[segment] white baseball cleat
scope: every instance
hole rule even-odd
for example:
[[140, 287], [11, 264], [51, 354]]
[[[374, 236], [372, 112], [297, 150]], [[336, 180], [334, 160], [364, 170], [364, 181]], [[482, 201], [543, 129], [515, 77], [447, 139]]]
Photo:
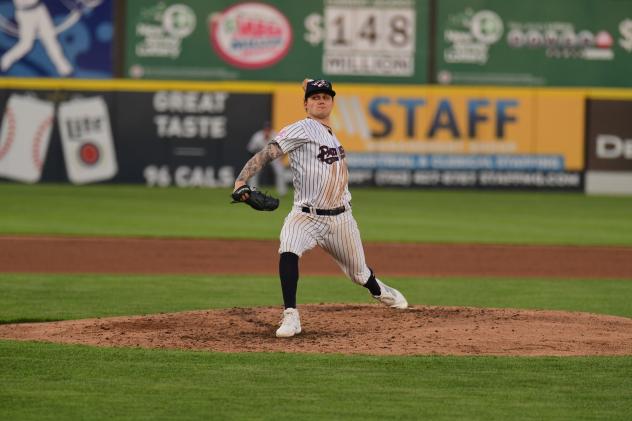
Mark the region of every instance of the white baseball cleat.
[[381, 291], [381, 295], [377, 296], [372, 296], [383, 304], [392, 308], [402, 309], [406, 309], [408, 305], [406, 298], [397, 290], [393, 288], [388, 286], [379, 280], [375, 279], [380, 287]]
[[277, 329], [276, 334], [277, 337], [291, 337], [301, 332], [301, 327], [299, 314], [297, 309], [293, 308], [286, 308], [283, 313], [283, 319], [281, 323], [281, 326]]

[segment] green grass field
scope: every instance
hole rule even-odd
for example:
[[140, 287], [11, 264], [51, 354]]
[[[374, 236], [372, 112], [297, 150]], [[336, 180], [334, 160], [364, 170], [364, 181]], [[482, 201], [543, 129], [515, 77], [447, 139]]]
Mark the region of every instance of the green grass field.
[[[280, 300], [279, 282], [277, 276], [183, 276], [152, 276], [0, 274], [0, 324], [21, 321], [42, 321], [145, 314], [214, 308], [269, 306], [279, 306]], [[632, 282], [621, 280], [568, 280], [485, 278], [388, 278], [389, 283], [405, 292], [410, 304], [507, 308], [549, 309], [588, 312], [632, 317]], [[300, 303], [375, 303], [366, 291], [343, 277], [306, 276], [301, 278], [297, 297]]]
[[[386, 357], [263, 353], [239, 354], [129, 349], [101, 349], [79, 346], [0, 341], [0, 420], [125, 419], [325, 419], [628, 420], [632, 411], [632, 357], [531, 358], [521, 357]], [[354, 191], [354, 211], [365, 241], [459, 242], [525, 244], [632, 245], [632, 198], [598, 197], [558, 193], [444, 192], [366, 189]], [[126, 186], [94, 186], [88, 187], [0, 184], [0, 234], [36, 234], [236, 238], [276, 238], [289, 203], [284, 199], [281, 211], [256, 215], [244, 206], [229, 206], [228, 191], [160, 189]], [[173, 276], [18, 274], [0, 273], [0, 323], [142, 314], [212, 308], [280, 305], [278, 279], [274, 276]], [[391, 284], [404, 290], [412, 304], [561, 309], [632, 317], [632, 280], [489, 279], [475, 278], [395, 278]], [[300, 303], [336, 302], [369, 302], [368, 294], [342, 277], [304, 277], [299, 284]]]
[[[355, 215], [365, 241], [448, 242], [526, 244], [632, 245], [632, 197], [590, 197], [577, 193], [551, 193], [469, 192], [368, 189], [352, 190]], [[13, 184], [0, 184], [0, 196], [2, 200], [0, 234], [38, 234], [191, 237], [276, 239], [291, 203], [291, 198], [283, 198], [279, 211], [255, 214], [246, 205], [230, 205], [229, 190], [171, 189], [152, 189], [135, 186], [98, 186], [80, 187], [49, 185], [24, 186]]]
[[409, 357], [405, 358], [326, 355], [258, 354], [227, 354], [127, 349], [99, 349], [80, 346], [45, 345], [30, 343], [20, 344], [0, 341], [0, 360], [3, 382], [0, 398], [0, 415], [6, 420], [93, 419], [148, 420], [165, 419], [197, 420], [202, 419], [355, 419], [512, 420], [517, 419], [586, 420], [629, 419], [632, 360], [628, 358], [504, 358]]

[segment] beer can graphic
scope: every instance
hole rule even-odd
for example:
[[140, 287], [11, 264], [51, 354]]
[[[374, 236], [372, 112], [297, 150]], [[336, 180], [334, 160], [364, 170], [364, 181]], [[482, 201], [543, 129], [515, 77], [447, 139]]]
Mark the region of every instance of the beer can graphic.
[[54, 106], [52, 102], [39, 99], [33, 96], [17, 94], [12, 94], [8, 101], [4, 111], [0, 131], [0, 176], [17, 181], [29, 183], [36, 183], [40, 180], [49, 144], [54, 115]]
[[58, 121], [61, 140], [68, 177], [73, 184], [85, 184], [108, 180], [114, 177], [117, 173], [118, 169], [108, 109], [104, 100], [101, 96], [89, 98], [79, 98], [61, 103], [58, 112]]

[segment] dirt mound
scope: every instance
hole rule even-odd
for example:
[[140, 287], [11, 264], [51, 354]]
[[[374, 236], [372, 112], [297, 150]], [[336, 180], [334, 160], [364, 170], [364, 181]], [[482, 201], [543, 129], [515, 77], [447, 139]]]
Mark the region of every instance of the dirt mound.
[[108, 346], [202, 350], [226, 352], [290, 352], [392, 355], [517, 355], [544, 356], [599, 355], [632, 355], [632, 319], [627, 318], [574, 312], [454, 307], [414, 306], [407, 310], [392, 310], [379, 305], [322, 304], [299, 306], [304, 331], [292, 339], [279, 339], [274, 336], [281, 314], [281, 308], [238, 308], [129, 317], [104, 318], [45, 323], [12, 324], [0, 326], [0, 338]]

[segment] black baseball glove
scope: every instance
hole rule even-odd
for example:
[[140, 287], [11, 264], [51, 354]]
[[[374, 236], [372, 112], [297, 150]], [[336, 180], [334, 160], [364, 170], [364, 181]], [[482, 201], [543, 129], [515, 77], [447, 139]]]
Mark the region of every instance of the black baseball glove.
[[278, 208], [279, 204], [279, 200], [273, 197], [259, 191], [254, 188], [247, 185], [244, 185], [234, 190], [231, 196], [233, 200], [231, 203], [246, 203], [254, 209], [260, 211], [272, 211]]

